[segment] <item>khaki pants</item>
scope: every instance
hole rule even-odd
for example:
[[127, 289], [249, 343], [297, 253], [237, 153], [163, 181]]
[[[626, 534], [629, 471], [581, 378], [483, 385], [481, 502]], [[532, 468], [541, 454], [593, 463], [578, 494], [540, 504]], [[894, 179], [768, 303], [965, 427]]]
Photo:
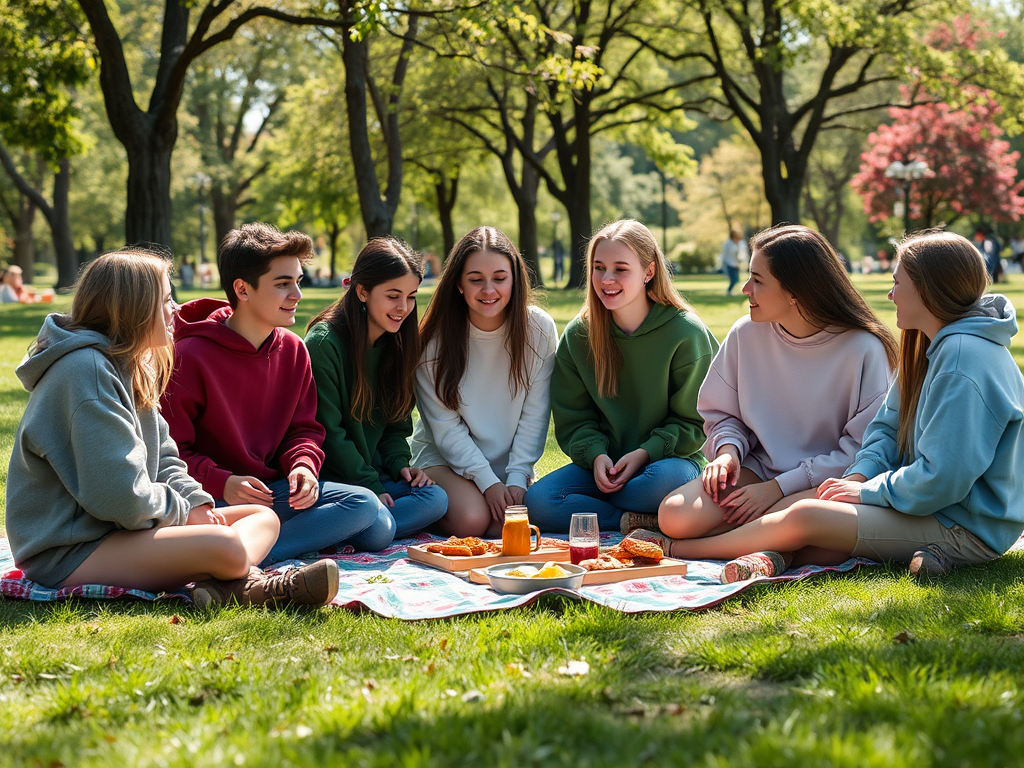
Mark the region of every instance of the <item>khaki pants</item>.
[[980, 564], [995, 559], [1000, 556], [976, 536], [959, 525], [948, 528], [933, 515], [924, 516], [908, 515], [889, 508], [857, 504], [858, 528], [858, 540], [852, 555], [879, 561], [909, 562], [915, 552], [929, 544], [937, 544], [954, 565]]

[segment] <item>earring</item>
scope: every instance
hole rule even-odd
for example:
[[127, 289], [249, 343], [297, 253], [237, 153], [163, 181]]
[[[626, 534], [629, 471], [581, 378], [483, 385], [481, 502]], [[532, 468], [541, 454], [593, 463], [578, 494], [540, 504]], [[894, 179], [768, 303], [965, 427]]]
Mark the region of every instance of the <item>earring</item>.
[[644, 285], [649, 284], [650, 280], [652, 279], [651, 277], [647, 277], [644, 281]]
[[366, 302], [361, 301], [360, 304], [360, 311], [365, 314], [367, 311]]

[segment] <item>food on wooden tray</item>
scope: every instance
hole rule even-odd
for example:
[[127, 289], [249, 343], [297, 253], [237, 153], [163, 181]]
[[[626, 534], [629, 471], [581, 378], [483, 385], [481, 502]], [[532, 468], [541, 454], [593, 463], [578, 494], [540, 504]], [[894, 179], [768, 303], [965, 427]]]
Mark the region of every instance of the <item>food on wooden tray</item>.
[[621, 547], [635, 558], [642, 558], [653, 561], [653, 563], [659, 562], [664, 558], [664, 554], [660, 546], [652, 542], [628, 537], [619, 542]]
[[525, 578], [564, 578], [572, 574], [555, 562], [547, 562], [539, 569], [535, 567], [527, 565], [522, 565], [505, 572], [500, 575], [507, 576]]
[[655, 543], [635, 539], [625, 538], [618, 545], [606, 550], [596, 558], [584, 560], [579, 564], [589, 571], [612, 570], [631, 567], [656, 565], [664, 559], [664, 553]]
[[620, 569], [628, 567], [626, 564], [608, 554], [602, 554], [595, 558], [581, 561], [579, 565], [589, 571], [612, 570]]
[[424, 547], [427, 552], [436, 553], [451, 557], [460, 557], [477, 556], [487, 554], [497, 554], [501, 552], [500, 544], [485, 541], [477, 537], [467, 537], [459, 538], [452, 536], [447, 541], [428, 544]]

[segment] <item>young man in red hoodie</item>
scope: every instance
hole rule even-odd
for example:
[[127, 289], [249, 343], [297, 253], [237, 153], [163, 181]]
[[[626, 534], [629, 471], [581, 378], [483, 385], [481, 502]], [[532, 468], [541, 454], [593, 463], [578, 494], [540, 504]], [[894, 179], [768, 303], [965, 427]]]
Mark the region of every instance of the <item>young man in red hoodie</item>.
[[308, 354], [302, 340], [290, 331], [301, 296], [302, 267], [312, 256], [312, 241], [305, 234], [293, 231], [283, 233], [267, 224], [247, 224], [227, 234], [218, 252], [218, 268], [227, 300], [199, 299], [183, 305], [175, 323], [175, 370], [160, 407], [190, 473], [221, 505], [258, 503], [273, 508], [282, 522], [280, 536], [263, 565], [348, 542], [362, 551], [384, 548], [394, 537], [393, 524], [371, 489], [317, 481], [323, 461], [324, 428], [316, 421], [317, 397]]

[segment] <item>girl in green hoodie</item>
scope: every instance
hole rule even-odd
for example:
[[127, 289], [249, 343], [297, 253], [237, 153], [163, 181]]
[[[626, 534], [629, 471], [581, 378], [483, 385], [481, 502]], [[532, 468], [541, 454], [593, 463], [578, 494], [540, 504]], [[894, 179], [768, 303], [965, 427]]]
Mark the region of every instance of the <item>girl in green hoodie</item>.
[[655, 514], [663, 498], [676, 486], [696, 478], [702, 467], [703, 421], [696, 409], [697, 394], [718, 348], [717, 340], [672, 286], [664, 258], [652, 233], [638, 221], [622, 220], [606, 226], [591, 239], [587, 253], [589, 284], [584, 310], [567, 325], [559, 343], [551, 386], [552, 407], [557, 443], [574, 462], [544, 477], [530, 488], [525, 499], [532, 519], [543, 531], [567, 532], [573, 512], [596, 512], [601, 529], [617, 530], [623, 511]]

